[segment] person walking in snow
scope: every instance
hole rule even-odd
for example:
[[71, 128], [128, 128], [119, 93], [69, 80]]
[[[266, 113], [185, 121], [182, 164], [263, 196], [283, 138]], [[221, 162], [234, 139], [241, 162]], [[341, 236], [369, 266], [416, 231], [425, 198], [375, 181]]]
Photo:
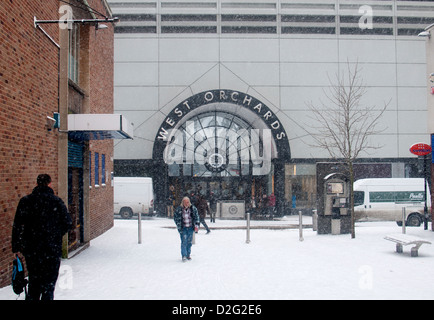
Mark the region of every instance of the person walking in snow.
[[198, 204], [199, 197], [198, 193], [197, 193], [193, 191], [193, 193], [192, 191], [190, 196], [189, 200], [190, 198], [190, 203], [196, 207], [197, 207], [197, 202]]
[[213, 192], [212, 193], [211, 191], [209, 200], [210, 214], [210, 221], [211, 223], [215, 223], [215, 219], [217, 203], [217, 200]]
[[205, 221], [206, 213], [210, 214], [210, 210], [206, 199], [202, 196], [200, 196], [197, 207], [199, 215], [200, 221], [200, 223], [202, 223], [206, 230], [208, 235], [211, 232]]
[[174, 199], [172, 194], [170, 191], [167, 201], [167, 210], [168, 218], [173, 218], [174, 204]]
[[190, 200], [187, 196], [182, 199], [181, 205], [175, 210], [174, 216], [174, 220], [181, 238], [181, 249], [182, 261], [191, 260], [191, 249], [193, 237], [193, 232], [197, 232], [199, 227], [200, 221], [197, 208], [191, 204]]
[[273, 219], [275, 210], [276, 202], [276, 198], [274, 194], [275, 193], [271, 193], [269, 197], [268, 198], [268, 205], [270, 218]]
[[61, 260], [63, 235], [71, 229], [72, 224], [72, 220], [62, 199], [56, 196], [51, 186], [51, 177], [47, 174], [40, 174], [37, 178], [37, 185], [31, 194], [20, 199], [14, 220], [12, 231], [12, 251], [16, 253], [20, 252], [25, 258], [29, 279], [29, 284], [28, 293], [26, 297], [27, 300], [54, 300], [54, 295], [55, 285], [58, 277]]

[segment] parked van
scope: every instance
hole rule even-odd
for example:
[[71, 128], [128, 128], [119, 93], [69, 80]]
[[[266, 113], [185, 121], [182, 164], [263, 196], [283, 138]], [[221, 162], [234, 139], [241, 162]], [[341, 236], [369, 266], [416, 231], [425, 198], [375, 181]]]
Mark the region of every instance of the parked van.
[[113, 177], [114, 187], [114, 213], [119, 214], [123, 218], [129, 219], [134, 215], [142, 214], [149, 215], [153, 215], [153, 202], [154, 200], [152, 178], [144, 177]]
[[[355, 208], [354, 206], [355, 219], [361, 221], [373, 221], [377, 220], [390, 221], [397, 221], [398, 225], [402, 225], [402, 208], [406, 207], [406, 225], [411, 226], [419, 226], [423, 222], [424, 212], [424, 178], [378, 178], [376, 179], [363, 179], [357, 180], [354, 184], [354, 196]], [[430, 212], [431, 202], [429, 187], [427, 185], [427, 196], [428, 212]]]

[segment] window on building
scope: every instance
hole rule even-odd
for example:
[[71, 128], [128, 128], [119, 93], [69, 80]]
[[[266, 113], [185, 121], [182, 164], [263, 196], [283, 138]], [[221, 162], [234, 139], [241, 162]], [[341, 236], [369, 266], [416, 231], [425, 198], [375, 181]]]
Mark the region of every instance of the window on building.
[[[174, 147], [168, 149], [167, 157], [175, 162], [169, 165], [169, 176], [176, 176], [181, 175], [199, 178], [204, 177], [233, 177], [250, 176], [253, 168], [258, 165], [253, 163], [250, 159], [250, 135], [255, 134], [250, 125], [239, 117], [228, 113], [220, 112], [209, 112], [194, 117], [182, 125], [178, 130], [179, 136], [176, 137], [172, 144]], [[262, 148], [262, 138], [258, 137], [258, 145]], [[184, 154], [186, 159], [181, 159]], [[195, 159], [189, 159], [192, 155]], [[192, 164], [190, 160], [195, 160]], [[189, 133], [196, 132], [192, 135]], [[182, 156], [180, 151], [182, 148]]]
[[106, 184], [106, 180], [105, 167], [105, 154], [102, 154], [101, 157], [101, 184], [104, 185]]
[[92, 185], [92, 169], [91, 171], [92, 166], [92, 162], [91, 151], [89, 151], [89, 187], [93, 186]]
[[99, 153], [96, 152], [95, 155], [95, 186], [99, 185]]
[[80, 25], [75, 23], [74, 23], [72, 28], [69, 33], [69, 60], [68, 62], [69, 66], [68, 75], [69, 79], [78, 84], [79, 82], [79, 62], [80, 56], [79, 58], [80, 40]]

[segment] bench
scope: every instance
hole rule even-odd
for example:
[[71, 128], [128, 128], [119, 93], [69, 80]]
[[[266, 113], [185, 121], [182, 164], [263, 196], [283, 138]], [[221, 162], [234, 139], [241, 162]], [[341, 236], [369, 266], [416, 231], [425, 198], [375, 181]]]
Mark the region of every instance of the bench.
[[418, 255], [418, 250], [421, 246], [423, 244], [431, 244], [431, 242], [422, 239], [414, 236], [412, 236], [405, 234], [392, 234], [394, 235], [389, 235], [384, 238], [385, 239], [396, 243], [396, 252], [401, 253], [403, 252], [403, 246], [409, 245], [413, 245], [415, 246], [411, 248], [411, 256], [413, 257], [417, 257]]

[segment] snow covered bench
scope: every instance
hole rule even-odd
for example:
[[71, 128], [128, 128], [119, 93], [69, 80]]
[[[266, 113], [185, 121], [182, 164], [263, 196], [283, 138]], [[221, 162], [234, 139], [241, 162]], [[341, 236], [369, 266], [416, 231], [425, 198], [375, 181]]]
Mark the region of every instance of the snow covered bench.
[[409, 245], [413, 245], [415, 246], [411, 248], [411, 256], [413, 257], [417, 257], [418, 255], [418, 250], [421, 246], [423, 244], [431, 244], [430, 242], [414, 236], [412, 236], [405, 234], [392, 234], [394, 235], [389, 235], [384, 238], [385, 239], [396, 243], [396, 252], [401, 253], [403, 252], [403, 246]]

